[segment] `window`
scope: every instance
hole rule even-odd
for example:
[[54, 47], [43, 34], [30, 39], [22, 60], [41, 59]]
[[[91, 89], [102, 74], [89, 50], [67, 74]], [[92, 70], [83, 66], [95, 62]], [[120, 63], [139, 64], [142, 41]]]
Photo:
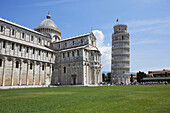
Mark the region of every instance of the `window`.
[[93, 56], [93, 53], [91, 51], [91, 56]]
[[92, 40], [92, 44], [93, 46], [93, 42]]
[[2, 67], [2, 59], [0, 59], [0, 67]]
[[44, 65], [42, 65], [42, 70], [44, 70]]
[[81, 43], [83, 43], [83, 39], [81, 39]]
[[74, 58], [74, 51], [72, 51], [72, 55]]
[[16, 68], [19, 68], [19, 63], [20, 62], [16, 61]]
[[1, 32], [3, 32], [3, 26], [1, 26]]
[[29, 47], [27, 47], [27, 54], [29, 51]]
[[5, 48], [6, 44], [5, 40], [4, 42], [3, 40], [3, 48]]
[[69, 52], [67, 52], [68, 58], [69, 56]]
[[65, 57], [65, 53], [63, 53], [63, 59]]
[[74, 42], [73, 40], [73, 44], [74, 46]]
[[59, 45], [59, 50], [60, 48], [60, 43]]
[[122, 34], [122, 40], [124, 40], [124, 36]]
[[26, 37], [24, 35], [26, 34], [22, 33], [22, 38]]
[[12, 50], [14, 50], [14, 43], [12, 43]]
[[77, 50], [77, 56], [79, 56], [79, 50]]
[[12, 29], [12, 35], [14, 36], [15, 31], [16, 30]]
[[33, 55], [35, 53], [35, 49], [33, 47]]
[[30, 63], [30, 68], [32, 71], [32, 63]]
[[39, 50], [39, 56], [41, 54], [41, 50]]
[[22, 47], [22, 45], [20, 45], [19, 51], [21, 51]]
[[65, 47], [67, 47], [67, 43], [65, 43]]
[[34, 38], [32, 37], [34, 36], [31, 36], [31, 40], [32, 42]]
[[64, 73], [66, 73], [66, 67], [64, 67]]
[[48, 58], [48, 51], [46, 55]]
[[41, 40], [41, 39], [39, 38], [38, 40], [40, 44]]
[[51, 58], [53, 58], [53, 53], [51, 53]]
[[56, 42], [58, 39], [58, 37], [55, 37]]

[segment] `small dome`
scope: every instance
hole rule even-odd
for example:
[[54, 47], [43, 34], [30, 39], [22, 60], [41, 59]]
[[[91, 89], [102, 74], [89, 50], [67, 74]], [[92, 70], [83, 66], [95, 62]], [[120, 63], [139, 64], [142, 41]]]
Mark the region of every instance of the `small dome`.
[[39, 26], [34, 29], [37, 30], [42, 28], [45, 28], [52, 29], [61, 33], [61, 32], [58, 28], [56, 24], [51, 20], [51, 17], [49, 13], [48, 12], [48, 16], [45, 18], [48, 18], [44, 20], [38, 25]]

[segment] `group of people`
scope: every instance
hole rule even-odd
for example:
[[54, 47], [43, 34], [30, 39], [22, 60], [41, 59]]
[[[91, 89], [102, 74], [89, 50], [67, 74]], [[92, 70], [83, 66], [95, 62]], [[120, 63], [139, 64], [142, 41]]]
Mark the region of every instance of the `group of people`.
[[135, 82], [128, 84], [122, 82], [120, 83], [119, 83], [105, 82], [107, 81], [98, 83], [98, 86], [106, 86], [119, 85], [156, 85], [163, 84], [167, 85], [169, 83], [167, 81], [161, 82], [140, 82], [142, 83]]

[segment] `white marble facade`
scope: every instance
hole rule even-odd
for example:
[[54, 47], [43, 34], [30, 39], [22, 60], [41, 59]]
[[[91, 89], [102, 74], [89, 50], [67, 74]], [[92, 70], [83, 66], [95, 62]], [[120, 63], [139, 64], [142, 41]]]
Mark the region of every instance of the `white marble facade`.
[[71, 38], [63, 40], [61, 38], [61, 32], [56, 25], [51, 19], [51, 15], [50, 17], [49, 13], [46, 19], [40, 23], [40, 25], [33, 30], [14, 23], [0, 18], [0, 86], [10, 86], [33, 85], [44, 85], [57, 84], [58, 81], [62, 84], [76, 84], [83, 85], [96, 84], [101, 82], [101, 55], [99, 51], [96, 46], [96, 40], [95, 36], [91, 33], [84, 35]]
[[96, 85], [101, 82], [102, 82], [101, 61], [101, 54], [97, 47], [96, 46], [96, 39], [93, 33], [91, 31], [91, 33], [75, 37], [59, 41], [53, 43], [53, 48], [56, 52], [55, 66], [53, 67], [55, 68], [53, 73], [54, 77], [53, 79], [52, 79], [54, 83], [59, 82], [62, 84], [67, 85]]
[[130, 82], [130, 62], [129, 58], [130, 56], [129, 39], [129, 33], [127, 33], [127, 27], [128, 26], [124, 25], [119, 24], [119, 25], [114, 26], [114, 33], [112, 35], [112, 51], [111, 68], [111, 80], [113, 83], [122, 84], [122, 83], [125, 84], [129, 84]]

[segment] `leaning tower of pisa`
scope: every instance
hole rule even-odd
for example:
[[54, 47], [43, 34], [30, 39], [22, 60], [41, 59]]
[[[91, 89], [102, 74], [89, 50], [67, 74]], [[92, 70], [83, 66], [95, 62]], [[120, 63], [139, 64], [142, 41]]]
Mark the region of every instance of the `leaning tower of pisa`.
[[119, 24], [119, 25], [114, 26], [114, 33], [112, 35], [112, 51], [111, 68], [111, 77], [112, 77], [111, 79], [113, 83], [115, 83], [122, 84], [120, 83], [129, 84], [130, 82], [130, 65], [129, 56], [130, 58], [129, 50], [130, 52], [129, 43], [129, 33], [127, 33], [127, 25], [123, 25]]

